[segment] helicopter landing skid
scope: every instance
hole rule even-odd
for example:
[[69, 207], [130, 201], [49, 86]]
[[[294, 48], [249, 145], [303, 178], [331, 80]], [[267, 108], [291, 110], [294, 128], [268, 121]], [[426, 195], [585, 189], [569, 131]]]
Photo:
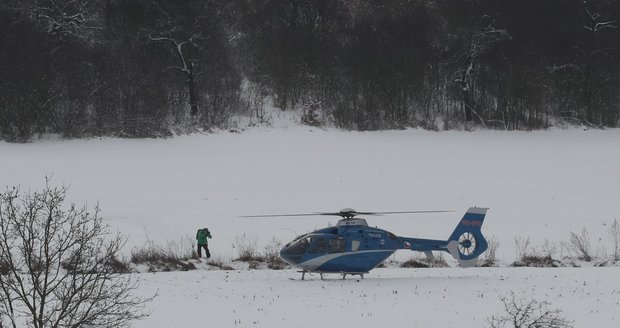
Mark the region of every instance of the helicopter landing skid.
[[308, 273], [319, 273], [321, 280], [325, 280], [323, 274], [341, 274], [343, 281], [346, 277], [346, 275], [359, 275], [361, 279], [364, 279], [364, 274], [366, 274], [369, 272], [326, 272], [316, 271], [300, 270], [296, 272], [302, 273], [302, 277], [301, 280], [305, 280], [305, 274]]

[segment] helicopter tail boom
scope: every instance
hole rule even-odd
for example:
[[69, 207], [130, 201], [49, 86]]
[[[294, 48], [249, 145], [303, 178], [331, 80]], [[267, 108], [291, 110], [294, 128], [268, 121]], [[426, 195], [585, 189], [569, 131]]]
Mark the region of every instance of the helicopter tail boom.
[[488, 245], [486, 240], [482, 234], [481, 229], [488, 208], [471, 207], [465, 214], [451, 235], [448, 239], [447, 250], [459, 263], [463, 267], [476, 266], [478, 257], [487, 249]]
[[478, 257], [488, 248], [487, 242], [482, 234], [481, 229], [486, 214], [487, 208], [483, 208], [471, 207], [465, 214], [453, 232], [447, 240], [442, 240], [424, 239], [404, 237], [398, 237], [401, 244], [400, 249], [409, 249], [415, 251], [429, 252], [432, 251], [444, 251], [449, 253], [459, 262], [460, 266], [465, 267], [476, 266]]

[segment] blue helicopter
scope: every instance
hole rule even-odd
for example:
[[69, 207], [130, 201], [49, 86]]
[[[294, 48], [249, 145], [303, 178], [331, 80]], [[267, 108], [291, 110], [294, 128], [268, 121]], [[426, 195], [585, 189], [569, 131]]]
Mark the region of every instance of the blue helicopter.
[[365, 212], [359, 212], [349, 208], [336, 212], [301, 214], [267, 215], [247, 216], [254, 217], [302, 216], [324, 215], [342, 217], [335, 226], [318, 230], [302, 235], [285, 245], [280, 251], [281, 258], [286, 262], [301, 269], [302, 281], [307, 273], [319, 273], [323, 279], [323, 273], [333, 273], [342, 274], [343, 280], [347, 275], [356, 275], [363, 276], [383, 262], [396, 251], [400, 249], [425, 252], [427, 256], [432, 256], [432, 251], [445, 251], [454, 257], [462, 267], [476, 266], [478, 257], [488, 248], [487, 242], [481, 232], [481, 228], [488, 208], [470, 207], [447, 240], [424, 239], [398, 236], [383, 229], [370, 227], [365, 219], [356, 216], [361, 215], [373, 215], [415, 213], [434, 213], [447, 211]]

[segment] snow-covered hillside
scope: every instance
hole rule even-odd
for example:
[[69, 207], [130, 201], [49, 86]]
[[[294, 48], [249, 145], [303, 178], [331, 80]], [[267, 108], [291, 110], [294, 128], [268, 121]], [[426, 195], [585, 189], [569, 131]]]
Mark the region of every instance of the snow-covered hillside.
[[[285, 242], [300, 234], [335, 223], [336, 218], [323, 217], [255, 219], [238, 217], [244, 215], [337, 211], [347, 206], [364, 211], [451, 210], [457, 212], [368, 218], [369, 223], [403, 236], [446, 239], [468, 206], [490, 207], [482, 232], [499, 240], [498, 260], [507, 265], [516, 259], [515, 238], [530, 238], [532, 246], [541, 247], [545, 240], [557, 245], [557, 256], [561, 255], [560, 241], [567, 241], [570, 233], [588, 229], [594, 249], [601, 257], [611, 246], [605, 230], [620, 214], [620, 130], [560, 130], [529, 132], [435, 132], [416, 130], [377, 132], [351, 132], [295, 126], [268, 129], [256, 128], [237, 133], [198, 134], [167, 139], [137, 139], [49, 140], [26, 144], [0, 143], [0, 187], [20, 185], [22, 190], [41, 188], [47, 175], [54, 184], [70, 185], [68, 198], [75, 203], [99, 204], [106, 223], [128, 236], [125, 253], [150, 241], [158, 243], [192, 241], [197, 227], [209, 226], [213, 234], [210, 247], [215, 257], [228, 260], [237, 256], [234, 244], [238, 238], [255, 239], [260, 249], [275, 239]], [[580, 327], [598, 320], [599, 326], [615, 326], [620, 297], [617, 268], [512, 269], [508, 268], [472, 269], [449, 268], [425, 270], [403, 269], [376, 269], [363, 280], [298, 281], [299, 275], [293, 271], [200, 271], [187, 273], [146, 274], [142, 277], [144, 294], [160, 288], [160, 296], [150, 305], [153, 315], [136, 327], [196, 326], [202, 324], [221, 327], [314, 327], [320, 324], [329, 327], [352, 323], [365, 326], [399, 324], [418, 327], [452, 326], [475, 327], [485, 326], [483, 319], [501, 309], [498, 297], [511, 290], [539, 297], [564, 310]], [[400, 251], [397, 258], [408, 258], [412, 253]]]

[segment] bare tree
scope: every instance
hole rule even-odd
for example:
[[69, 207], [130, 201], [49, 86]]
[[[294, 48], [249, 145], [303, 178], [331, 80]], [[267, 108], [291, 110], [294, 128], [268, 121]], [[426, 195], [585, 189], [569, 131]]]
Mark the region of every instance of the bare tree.
[[543, 303], [536, 300], [526, 300], [518, 298], [512, 291], [509, 296], [500, 297], [500, 299], [504, 306], [504, 313], [498, 316], [493, 315], [488, 320], [491, 328], [503, 328], [507, 327], [520, 328], [567, 328], [572, 327], [572, 323], [561, 316], [561, 310], [548, 308], [551, 304], [545, 301]]
[[154, 1], [153, 4], [156, 9], [162, 16], [162, 21], [154, 33], [148, 35], [150, 40], [154, 42], [162, 42], [171, 47], [177, 64], [169, 66], [168, 69], [172, 69], [182, 73], [186, 79], [188, 91], [191, 117], [195, 117], [199, 112], [199, 103], [196, 84], [197, 75], [196, 66], [199, 60], [191, 53], [200, 48], [198, 41], [203, 38], [199, 22], [201, 17], [195, 17], [191, 23], [183, 22], [173, 14], [169, 14], [167, 10], [163, 8], [159, 2]]
[[464, 112], [466, 122], [472, 122], [474, 113], [483, 125], [485, 124], [483, 119], [474, 109], [473, 88], [480, 63], [480, 58], [493, 44], [503, 40], [512, 39], [507, 30], [503, 29], [498, 29], [493, 26], [494, 22], [489, 16], [485, 15], [480, 20], [472, 32], [469, 40], [461, 51], [457, 55], [455, 62], [459, 68], [456, 73], [455, 81], [459, 86], [462, 91]]
[[88, 212], [87, 207], [77, 208], [73, 205], [64, 206], [66, 187], [50, 187], [48, 183], [42, 191], [22, 194], [17, 187], [0, 194], [0, 282], [0, 327], [127, 327], [131, 320], [143, 318], [147, 315], [142, 311], [143, 305], [150, 300], [133, 296], [132, 292], [137, 288], [137, 282], [128, 275], [121, 274], [117, 268], [117, 255], [124, 243], [124, 239], [119, 235], [111, 234], [99, 216], [99, 209], [95, 206], [94, 213]]
[[171, 45], [174, 49], [175, 55], [176, 53], [180, 65], [173, 65], [167, 68], [171, 69], [175, 69], [181, 72], [185, 75], [189, 94], [190, 110], [191, 116], [196, 116], [198, 113], [198, 100], [196, 90], [196, 77], [194, 65], [195, 65], [196, 61], [189, 58], [186, 50], [185, 49], [195, 44], [195, 39], [199, 36], [195, 35], [186, 40], [176, 38], [173, 34], [178, 31], [176, 27], [168, 31], [167, 31], [156, 37], [150, 36], [149, 37], [151, 41], [158, 41], [165, 42]]

